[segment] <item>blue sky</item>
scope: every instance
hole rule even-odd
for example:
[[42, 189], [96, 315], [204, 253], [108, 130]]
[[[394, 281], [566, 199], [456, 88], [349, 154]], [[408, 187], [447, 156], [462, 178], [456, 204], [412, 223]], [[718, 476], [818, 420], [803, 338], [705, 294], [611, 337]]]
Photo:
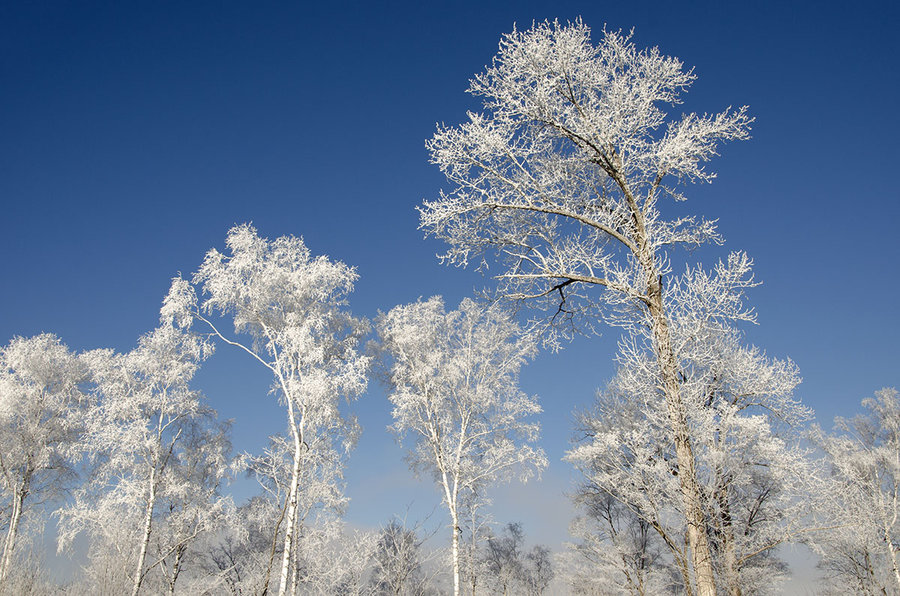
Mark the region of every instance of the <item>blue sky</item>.
[[[229, 226], [251, 220], [263, 236], [302, 235], [312, 250], [358, 267], [360, 279], [350, 307], [364, 317], [425, 295], [443, 294], [451, 305], [487, 282], [473, 272], [442, 267], [433, 256], [443, 247], [417, 230], [416, 204], [437, 194], [444, 182], [423, 148], [438, 122], [457, 123], [476, 105], [464, 92], [469, 78], [491, 61], [501, 34], [536, 20], [581, 18], [594, 28], [634, 29], [636, 42], [681, 58], [699, 76], [683, 108], [701, 112], [748, 104], [756, 120], [751, 141], [725, 146], [714, 185], [696, 188], [685, 208], [718, 220], [728, 244], [691, 255], [708, 263], [736, 248], [750, 252], [763, 285], [750, 294], [760, 320], [747, 337], [773, 356], [793, 358], [805, 380], [797, 393], [828, 428], [834, 415], [854, 415], [861, 399], [882, 386], [900, 386], [898, 292], [898, 135], [897, 8], [886, 2], [828, 3], [622, 3], [534, 2], [407, 3], [67, 2], [2, 3], [0, 10], [0, 254], [4, 254], [0, 298], [0, 340], [54, 331], [73, 349], [105, 347], [127, 350], [156, 323], [158, 307], [173, 274], [193, 272], [210, 246], [222, 247]], [[557, 545], [565, 536], [569, 469], [560, 460], [569, 443], [573, 409], [586, 406], [611, 373], [616, 333], [576, 342], [558, 354], [543, 354], [523, 375], [523, 388], [543, 400], [544, 447], [552, 464], [542, 482], [503, 490], [497, 521], [522, 520], [527, 534]], [[375, 526], [407, 507], [428, 512], [439, 499], [428, 483], [413, 481], [392, 438], [383, 429], [391, 420], [383, 389], [375, 384], [355, 407], [366, 430], [347, 472], [351, 522]], [[236, 448], [254, 450], [282, 426], [283, 414], [267, 394], [268, 380], [256, 366], [222, 347], [197, 378], [213, 405], [234, 422]]]

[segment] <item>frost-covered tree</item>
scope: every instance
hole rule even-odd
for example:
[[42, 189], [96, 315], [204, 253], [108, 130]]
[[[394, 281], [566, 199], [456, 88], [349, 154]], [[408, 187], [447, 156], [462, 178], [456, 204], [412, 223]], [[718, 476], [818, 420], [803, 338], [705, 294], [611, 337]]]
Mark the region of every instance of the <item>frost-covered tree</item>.
[[429, 585], [430, 575], [425, 567], [433, 553], [425, 551], [424, 544], [428, 537], [421, 535], [419, 524], [408, 528], [404, 520], [394, 518], [382, 528], [378, 536], [372, 559], [373, 566], [370, 581], [372, 592], [379, 595], [412, 596], [424, 596], [429, 593]]
[[199, 564], [207, 573], [206, 594], [228, 593], [234, 596], [266, 594], [268, 588], [266, 582], [277, 552], [278, 535], [273, 535], [273, 525], [283, 517], [281, 506], [275, 500], [257, 496], [238, 507], [227, 510], [221, 528], [217, 533], [207, 536], [200, 548], [201, 559]]
[[518, 325], [498, 305], [486, 306], [467, 299], [462, 301], [458, 310], [446, 312], [441, 297], [434, 298], [399, 307], [379, 316], [376, 324], [382, 347], [390, 359], [389, 374], [394, 422], [392, 428], [401, 440], [410, 435], [416, 445], [409, 458], [414, 469], [433, 473], [451, 520], [451, 549], [454, 595], [460, 592], [460, 566], [461, 502], [467, 496], [481, 493], [483, 488], [518, 473], [523, 481], [547, 464], [542, 450], [533, 446], [540, 427], [527, 418], [541, 412], [535, 398], [526, 395], [517, 387], [520, 367], [535, 354], [535, 338], [522, 333]]
[[[760, 593], [772, 588], [785, 569], [774, 553], [777, 545], [798, 540], [812, 529], [809, 495], [820, 490], [817, 471], [799, 444], [799, 428], [812, 414], [792, 396], [800, 377], [792, 362], [769, 358], [757, 348], [744, 346], [731, 321], [753, 317], [742, 305], [741, 290], [751, 284], [749, 259], [737, 253], [710, 274], [698, 269], [689, 270], [670, 289], [670, 326], [686, 420], [694, 440], [701, 511], [706, 523], [717, 584], [727, 594]], [[651, 329], [625, 337], [621, 342], [617, 375], [599, 396], [594, 410], [579, 416], [583, 440], [566, 456], [584, 475], [586, 481], [575, 497], [590, 520], [579, 522], [582, 545], [575, 551], [598, 559], [598, 571], [618, 577], [610, 583], [631, 593], [652, 593], [672, 582], [672, 569], [677, 570], [682, 588], [692, 593], [684, 502], [679, 496], [677, 452], [666, 439], [671, 426], [661, 393], [664, 389], [653, 349]], [[592, 526], [599, 531], [593, 538], [582, 530]], [[667, 556], [659, 555], [664, 544]]]
[[0, 529], [6, 529], [0, 556], [0, 592], [5, 588], [12, 568], [21, 522], [30, 508], [41, 505], [65, 492], [76, 475], [75, 467], [77, 446], [83, 427], [88, 399], [79, 387], [86, 377], [86, 367], [58, 338], [50, 334], [42, 334], [31, 338], [16, 337], [0, 350]]
[[[244, 350], [273, 374], [273, 390], [286, 406], [291, 443], [291, 471], [286, 497], [279, 594], [296, 593], [297, 566], [301, 479], [308, 451], [314, 442], [321, 441], [342, 444], [345, 451], [352, 446], [357, 430], [356, 420], [343, 416], [339, 410], [341, 397], [352, 398], [365, 390], [368, 359], [357, 354], [357, 343], [368, 325], [345, 311], [346, 300], [357, 277], [354, 269], [324, 256], [314, 257], [300, 238], [285, 236], [272, 241], [259, 237], [254, 227], [245, 224], [231, 229], [225, 239], [230, 255], [211, 249], [193, 280], [206, 298], [200, 302], [192, 285], [179, 277], [174, 280], [163, 311], [180, 320], [195, 318], [203, 322], [220, 340]], [[235, 337], [230, 337], [218, 329], [211, 314], [233, 315]]]
[[494, 586], [493, 593], [501, 593], [505, 596], [515, 591], [516, 586], [523, 574], [522, 550], [524, 545], [524, 537], [520, 523], [510, 523], [505, 526], [499, 535], [491, 535], [486, 541], [483, 555], [483, 559], [486, 564], [490, 584]]
[[508, 523], [499, 535], [492, 535], [487, 538], [482, 556], [487, 571], [488, 583], [494, 594], [527, 594], [531, 596], [538, 596], [546, 591], [554, 575], [549, 549], [543, 546], [534, 546], [530, 552], [525, 550], [523, 529], [519, 523]]
[[[245, 471], [259, 482], [262, 493], [232, 512], [223, 531], [206, 542], [204, 549], [204, 567], [218, 578], [217, 588], [236, 594], [261, 594], [270, 592], [271, 574], [277, 560], [281, 560], [293, 466], [293, 442], [288, 434], [272, 436], [267, 448], [259, 455], [243, 454], [235, 464], [235, 468]], [[316, 571], [305, 556], [317, 547], [322, 527], [329, 526], [333, 534], [342, 529], [335, 525], [348, 501], [343, 492], [341, 474], [346, 452], [335, 450], [328, 436], [320, 435], [315, 438], [310, 437], [309, 450], [304, 453], [304, 464], [300, 469], [294, 530], [295, 540], [291, 580], [292, 590], [308, 589]]]
[[217, 490], [227, 468], [227, 433], [215, 421], [215, 414], [188, 384], [210, 348], [200, 337], [166, 319], [159, 327], [141, 338], [137, 347], [124, 355], [101, 349], [86, 355], [101, 400], [88, 422], [87, 436], [94, 465], [91, 477], [75, 493], [75, 499], [61, 511], [60, 549], [68, 547], [79, 533], [86, 530], [91, 539], [92, 583], [107, 585], [109, 592], [138, 594], [152, 570], [164, 571], [167, 586], [163, 589], [155, 577], [154, 591], [173, 590], [188, 547], [202, 531], [208, 530], [224, 503]]
[[[188, 562], [196, 569], [198, 560], [202, 556], [197, 547], [198, 538], [221, 531], [228, 522], [226, 515], [233, 507], [229, 497], [222, 497], [223, 484], [228, 478], [231, 459], [230, 424], [215, 422], [213, 411], [207, 411], [186, 424], [179, 440], [181, 445], [176, 466], [171, 469], [172, 477], [159, 501], [162, 513], [154, 529], [152, 544], [153, 559], [158, 562], [168, 594], [175, 594], [177, 582]], [[188, 579], [195, 582], [194, 588], [205, 583], [208, 579], [195, 571]]]
[[628, 35], [607, 30], [595, 46], [588, 28], [579, 21], [572, 24], [544, 23], [504, 36], [492, 65], [472, 80], [468, 92], [483, 100], [484, 112], [468, 114], [468, 121], [456, 127], [441, 126], [427, 145], [433, 162], [439, 166], [453, 187], [421, 208], [421, 228], [451, 244], [443, 259], [459, 266], [481, 258], [494, 260], [499, 296], [540, 305], [553, 313], [552, 320], [594, 331], [599, 323], [648, 326], [669, 422], [665, 441], [674, 446], [680, 491], [689, 534], [691, 560], [700, 596], [714, 596], [716, 587], [691, 434], [679, 382], [666, 293], [670, 269], [666, 252], [678, 246], [692, 247], [718, 239], [713, 222], [688, 216], [664, 217], [664, 200], [682, 201], [687, 183], [711, 181], [715, 175], [704, 167], [722, 141], [747, 138], [751, 120], [743, 108], [714, 115], [669, 117], [666, 108], [677, 104], [696, 76], [676, 59], [661, 55], [657, 48], [639, 50]]
[[463, 494], [460, 503], [460, 517], [463, 521], [460, 527], [460, 563], [461, 581], [465, 581], [471, 595], [477, 594], [484, 568], [484, 562], [480, 555], [481, 546], [490, 535], [492, 522], [491, 516], [488, 512], [492, 503], [491, 499], [485, 496], [484, 491], [478, 490]]
[[812, 437], [826, 454], [831, 471], [832, 487], [823, 506], [824, 519], [835, 526], [834, 530], [816, 535], [814, 545], [822, 557], [820, 565], [829, 576], [829, 582], [834, 593], [893, 594], [900, 593], [900, 571], [898, 565], [898, 552], [900, 548], [900, 396], [895, 388], [884, 388], [862, 402], [868, 412], [850, 419], [836, 418], [836, 435], [827, 435], [815, 426]]
[[646, 517], [599, 488], [583, 485], [576, 496], [576, 504], [582, 508], [583, 514], [570, 525], [570, 535], [577, 540], [563, 556], [567, 581], [574, 593], [582, 595], [601, 595], [627, 593], [643, 596], [666, 593], [677, 593], [682, 586], [680, 576], [671, 563], [671, 557], [665, 557], [666, 546]]

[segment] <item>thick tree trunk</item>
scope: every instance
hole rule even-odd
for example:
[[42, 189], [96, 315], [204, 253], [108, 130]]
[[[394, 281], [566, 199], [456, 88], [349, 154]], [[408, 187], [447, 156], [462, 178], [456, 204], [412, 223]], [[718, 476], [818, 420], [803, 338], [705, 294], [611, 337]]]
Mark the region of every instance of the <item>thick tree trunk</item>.
[[698, 596], [716, 596], [715, 580], [707, 532], [707, 525], [702, 505], [700, 488], [696, 476], [696, 470], [685, 409], [681, 396], [677, 375], [678, 369], [671, 342], [668, 323], [663, 306], [661, 286], [658, 276], [654, 275], [649, 285], [648, 299], [654, 343], [664, 389], [668, 416], [671, 425], [677, 459], [679, 481], [687, 524], [688, 539]]
[[143, 535], [136, 567], [133, 578], [132, 596], [138, 595], [144, 574], [143, 570], [152, 529], [152, 515], [156, 497], [156, 477], [157, 471], [155, 465], [150, 474], [148, 498], [143, 527]]
[[[715, 578], [707, 533], [707, 525], [696, 474], [696, 463], [693, 454], [685, 407], [681, 397], [678, 376], [678, 366], [672, 345], [667, 315], [664, 305], [662, 276], [657, 266], [656, 253], [647, 230], [644, 214], [631, 191], [625, 178], [616, 170], [611, 175], [622, 190], [631, 211], [633, 239], [631, 249], [641, 268], [647, 285], [644, 300], [649, 312], [653, 343], [660, 372], [677, 460], [679, 482], [687, 527], [687, 536], [698, 596], [716, 596]], [[614, 161], [618, 162], [618, 156], [614, 156]]]
[[737, 559], [735, 550], [734, 537], [728, 497], [724, 482], [719, 481], [716, 496], [721, 513], [721, 523], [720, 532], [722, 544], [724, 573], [728, 594], [732, 596], [742, 596], [737, 565]]
[[23, 508], [27, 491], [24, 487], [20, 490], [16, 491], [7, 534], [4, 545], [2, 560], [0, 563], [0, 589], [4, 586], [8, 577], [11, 567], [19, 523], [22, 516]]
[[[445, 493], [445, 497], [451, 519], [452, 528], [451, 549], [454, 592], [454, 596], [459, 596], [460, 592], [460, 567], [459, 538], [460, 534], [458, 504], [458, 476], [454, 476], [453, 484], [451, 485], [446, 469], [443, 466], [440, 455], [438, 455], [438, 466], [441, 471], [441, 483]], [[458, 457], [457, 459], [457, 472], [458, 470]]]

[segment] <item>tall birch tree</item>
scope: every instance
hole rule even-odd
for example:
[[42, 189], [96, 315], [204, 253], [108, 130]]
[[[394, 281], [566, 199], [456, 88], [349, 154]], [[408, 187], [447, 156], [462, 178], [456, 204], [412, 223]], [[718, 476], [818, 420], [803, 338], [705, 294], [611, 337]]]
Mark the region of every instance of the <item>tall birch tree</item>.
[[529, 596], [539, 596], [547, 590], [554, 576], [549, 548], [539, 545], [534, 546], [529, 552], [524, 549], [524, 533], [519, 523], [510, 523], [503, 527], [499, 535], [491, 534], [485, 542], [482, 558], [487, 572], [488, 584], [493, 586], [491, 593], [507, 595], [512, 594], [521, 594]]
[[426, 541], [430, 538], [429, 534], [422, 534], [420, 524], [407, 527], [405, 519], [395, 518], [381, 528], [372, 557], [372, 569], [369, 582], [372, 594], [402, 596], [425, 596], [430, 593], [432, 575], [428, 565], [439, 551], [428, 551], [424, 548]]
[[[212, 450], [211, 441], [225, 440], [224, 433], [211, 433], [206, 430], [215, 426], [215, 414], [188, 384], [211, 347], [199, 336], [169, 320], [164, 320], [158, 328], [141, 337], [136, 348], [124, 355], [108, 350], [97, 350], [86, 355], [99, 396], [99, 406], [88, 421], [87, 434], [94, 467], [90, 478], [76, 491], [74, 500], [61, 511], [60, 549], [66, 549], [80, 532], [86, 531], [91, 538], [92, 556], [105, 571], [112, 590], [125, 590], [137, 596], [149, 574], [173, 556], [180, 561], [186, 547], [207, 524], [199, 523], [219, 508], [217, 491], [207, 491], [191, 472], [199, 447], [202, 454]], [[193, 498], [205, 495], [210, 499], [184, 511], [188, 531], [170, 534], [171, 542], [166, 544], [160, 531], [170, 517], [176, 517], [188, 494]], [[215, 465], [214, 484], [225, 474], [224, 462], [213, 463], [211, 459], [202, 463]], [[154, 537], [160, 552], [158, 558], [150, 559]], [[168, 578], [173, 587], [178, 573]]]
[[486, 306], [467, 299], [462, 301], [458, 310], [446, 312], [442, 298], [434, 297], [428, 300], [397, 307], [379, 317], [376, 324], [382, 347], [390, 359], [390, 380], [394, 422], [392, 428], [401, 439], [411, 435], [415, 444], [409, 460], [414, 469], [433, 473], [451, 520], [451, 548], [454, 594], [460, 594], [460, 565], [461, 503], [464, 498], [479, 493], [489, 485], [518, 473], [523, 481], [547, 465], [543, 450], [534, 446], [540, 426], [527, 418], [542, 411], [534, 398], [526, 395], [518, 388], [518, 373], [523, 364], [535, 354], [535, 337], [523, 333], [516, 323], [496, 305]]
[[589, 28], [577, 20], [574, 24], [544, 23], [504, 36], [491, 66], [471, 80], [468, 92], [483, 100], [484, 112], [468, 114], [468, 121], [458, 126], [441, 126], [427, 144], [431, 157], [452, 184], [451, 189], [420, 207], [422, 229], [451, 245], [442, 260], [461, 266], [483, 257], [497, 262], [498, 295], [538, 304], [553, 312], [552, 321], [594, 330], [601, 321], [628, 326], [645, 324], [651, 331], [653, 352], [660, 375], [669, 424], [667, 441], [675, 446], [679, 484], [688, 529], [691, 561], [700, 596], [715, 596], [716, 587], [692, 439], [681, 394], [665, 290], [670, 270], [667, 251], [677, 246], [692, 247], [718, 239], [713, 222], [688, 216], [665, 218], [661, 209], [664, 200], [684, 201], [686, 183], [711, 181], [715, 176], [703, 165], [716, 153], [719, 142], [747, 138], [751, 119], [744, 108], [712, 115], [669, 117], [665, 107], [675, 105], [696, 78], [679, 60], [662, 55], [657, 48], [638, 50], [628, 34], [605, 30], [599, 43], [592, 44]]
[[[285, 405], [291, 442], [292, 467], [286, 500], [279, 592], [282, 596], [296, 587], [296, 566], [300, 484], [307, 452], [316, 441], [329, 441], [350, 448], [357, 429], [355, 419], [344, 417], [338, 408], [342, 397], [351, 398], [360, 394], [366, 387], [367, 357], [357, 354], [357, 343], [367, 327], [365, 321], [352, 317], [346, 310], [346, 300], [358, 276], [353, 268], [324, 256], [314, 257], [300, 238], [285, 235], [272, 241], [259, 237], [255, 228], [246, 224], [231, 228], [226, 237], [227, 254], [211, 249], [192, 281], [205, 295], [201, 303], [191, 283], [178, 277], [174, 280], [163, 310], [176, 319], [195, 318], [203, 323], [219, 339], [244, 351], [273, 374], [273, 391]], [[233, 315], [234, 337], [220, 330], [216, 325], [214, 314]]]
[[16, 337], [0, 350], [0, 513], [0, 527], [6, 530], [0, 554], [0, 592], [4, 589], [10, 576], [22, 520], [29, 509], [47, 502], [63, 493], [76, 476], [75, 464], [77, 447], [84, 423], [88, 398], [79, 387], [88, 377], [83, 362], [52, 334], [42, 334], [31, 338]]
[[[91, 538], [92, 557], [104, 568], [113, 589], [126, 590], [136, 596], [150, 573], [193, 541], [203, 526], [188, 525], [195, 530], [171, 535], [173, 543], [164, 543], [160, 530], [167, 518], [175, 513], [184, 495], [205, 494], [210, 498], [184, 514], [204, 517], [217, 509], [215, 491], [208, 493], [191, 478], [192, 448], [216, 440], [224, 440], [224, 433], [209, 434], [206, 430], [215, 426], [215, 414], [189, 384], [200, 364], [212, 347], [200, 337], [170, 320], [164, 320], [159, 327], [140, 338], [138, 346], [128, 353], [118, 354], [110, 350], [97, 350], [86, 354], [99, 397], [99, 406], [90, 418], [87, 433], [93, 465], [91, 477], [75, 492], [75, 499], [61, 511], [60, 549], [66, 549], [80, 532], [86, 531]], [[161, 551], [159, 558], [150, 559], [154, 537]], [[215, 476], [222, 478], [225, 465], [219, 464]], [[199, 433], [204, 435], [197, 441], [191, 442]]]

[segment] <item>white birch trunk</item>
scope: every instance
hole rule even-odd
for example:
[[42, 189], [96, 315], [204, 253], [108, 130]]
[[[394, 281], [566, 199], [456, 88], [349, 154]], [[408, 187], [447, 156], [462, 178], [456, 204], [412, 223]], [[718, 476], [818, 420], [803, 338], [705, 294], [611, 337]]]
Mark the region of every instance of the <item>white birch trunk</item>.
[[300, 520], [299, 511], [298, 511], [293, 523], [294, 523], [294, 552], [292, 558], [293, 563], [292, 566], [290, 596], [299, 596], [300, 565], [300, 556], [298, 544], [300, 539]]
[[4, 585], [8, 577], [13, 558], [13, 553], [19, 524], [22, 514], [25, 496], [26, 496], [26, 490], [23, 486], [22, 490], [16, 491], [8, 530], [4, 545], [2, 561], [0, 564], [0, 588]]
[[177, 547], [175, 553], [175, 559], [173, 564], [172, 575], [171, 579], [168, 583], [169, 589], [168, 591], [170, 596], [174, 596], [175, 592], [175, 585], [180, 572], [181, 564], [186, 547]]
[[[458, 488], [457, 482], [455, 479], [453, 486], [450, 485], [447, 473], [445, 469], [441, 469], [442, 482], [451, 519], [452, 528], [451, 549], [454, 587], [454, 596], [459, 596], [460, 592], [460, 571], [459, 548], [459, 523], [457, 506]], [[440, 456], [438, 462], [440, 467]]]
[[459, 525], [458, 514], [455, 507], [451, 508], [452, 532], [452, 556], [453, 568], [454, 590], [454, 596], [459, 596], [460, 592], [460, 568], [459, 545], [459, 536], [460, 530]]
[[294, 445], [294, 457], [287, 513], [287, 524], [285, 534], [280, 582], [279, 596], [285, 596], [288, 592], [290, 581], [290, 573], [294, 543], [295, 522], [297, 507], [299, 477], [302, 454], [302, 439], [297, 424], [293, 405], [288, 394], [286, 394], [289, 412], [289, 417]]
[[152, 529], [152, 515], [155, 504], [156, 492], [156, 467], [154, 466], [151, 471], [149, 483], [149, 488], [147, 504], [143, 528], [143, 537], [135, 570], [133, 580], [132, 596], [138, 595], [143, 578], [143, 569]]

